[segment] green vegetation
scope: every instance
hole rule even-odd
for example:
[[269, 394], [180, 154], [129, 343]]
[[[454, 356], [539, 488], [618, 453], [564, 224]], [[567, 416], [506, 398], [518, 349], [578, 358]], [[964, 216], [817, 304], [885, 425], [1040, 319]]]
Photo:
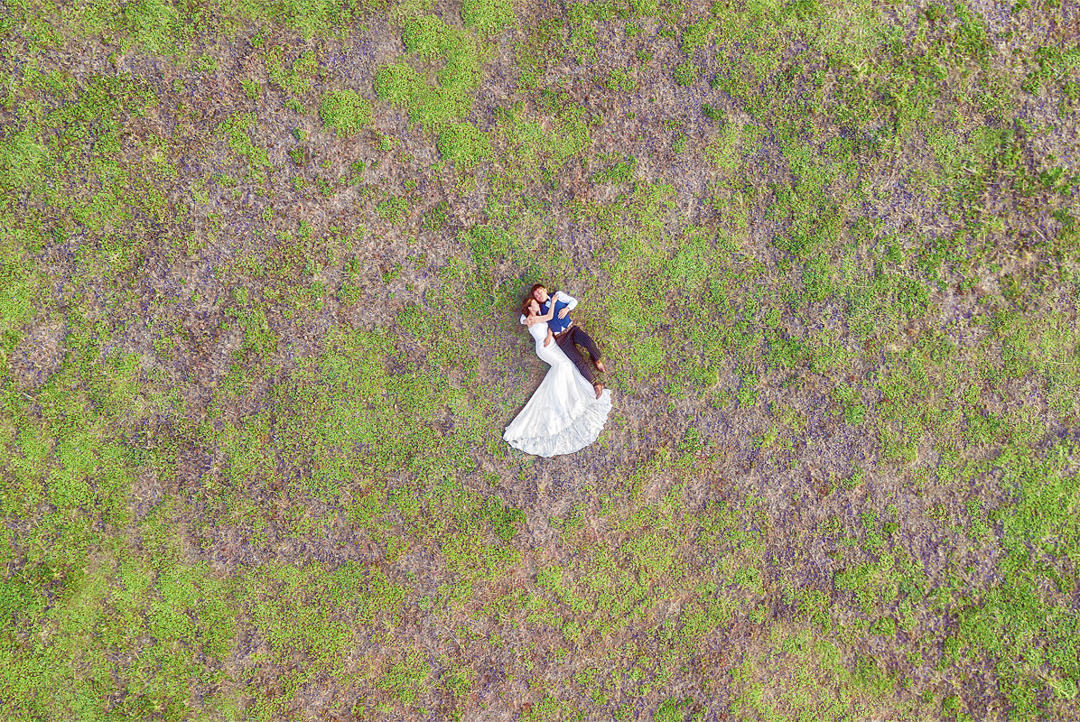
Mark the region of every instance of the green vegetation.
[[514, 24], [513, 0], [463, 0], [461, 4], [461, 17], [463, 24], [467, 27], [474, 28], [486, 34], [496, 33], [506, 27]]
[[320, 110], [320, 116], [326, 128], [331, 128], [344, 135], [354, 135], [371, 122], [371, 109], [370, 102], [354, 91], [349, 89], [339, 91], [332, 91], [325, 94], [322, 100]]
[[487, 134], [477, 129], [472, 123], [464, 122], [449, 125], [440, 132], [437, 142], [437, 147], [442, 157], [453, 162], [457, 166], [464, 169], [471, 169], [482, 159], [490, 159], [492, 155], [492, 149], [490, 140]]
[[[410, 18], [405, 22], [402, 37], [407, 53], [395, 62], [379, 68], [374, 77], [374, 87], [378, 97], [407, 111], [410, 121], [430, 130], [435, 130], [449, 121], [464, 118], [471, 111], [474, 95], [482, 79], [481, 65], [486, 54], [479, 41], [473, 34], [453, 27], [437, 16], [428, 14]], [[439, 66], [432, 83], [423, 72], [413, 67], [433, 63]], [[484, 15], [483, 25], [488, 28], [488, 16]]]
[[256, 126], [255, 114], [249, 112], [235, 115], [224, 121], [217, 128], [218, 135], [223, 138], [229, 149], [242, 158], [257, 170], [270, 165], [266, 150], [255, 144], [249, 132]]
[[[197, 4], [152, 2], [11, 5], [0, 25], [0, 682], [2, 719], [274, 719], [1037, 720], [1080, 716], [1080, 612], [1078, 606], [1080, 419], [1080, 175], [1074, 148], [1080, 104], [1080, 47], [1058, 0], [1024, 0], [988, 11], [979, 3], [607, 0], [555, 4], [394, 0]], [[616, 405], [600, 440], [572, 459], [536, 460], [507, 448], [500, 435], [544, 373], [516, 319], [523, 292], [538, 281], [579, 297], [574, 318], [601, 342]]]

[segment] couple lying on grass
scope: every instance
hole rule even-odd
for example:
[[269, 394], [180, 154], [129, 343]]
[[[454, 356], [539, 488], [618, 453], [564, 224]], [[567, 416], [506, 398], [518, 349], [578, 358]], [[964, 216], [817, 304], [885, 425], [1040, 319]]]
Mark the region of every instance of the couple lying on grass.
[[526, 325], [535, 342], [535, 352], [540, 359], [549, 365], [548, 372], [525, 406], [505, 430], [503, 437], [510, 445], [530, 454], [547, 457], [574, 452], [592, 443], [604, 427], [611, 405], [611, 392], [595, 379], [592, 370], [578, 349], [579, 345], [586, 349], [594, 366], [601, 372], [606, 371], [600, 352], [591, 337], [571, 320], [569, 314], [577, 305], [577, 300], [560, 290], [551, 295], [543, 284], [536, 284], [523, 304], [520, 323]]

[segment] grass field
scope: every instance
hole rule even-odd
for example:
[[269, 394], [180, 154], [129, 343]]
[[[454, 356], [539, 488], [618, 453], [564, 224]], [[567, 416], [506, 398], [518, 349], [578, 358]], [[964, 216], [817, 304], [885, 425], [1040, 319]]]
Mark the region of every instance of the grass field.
[[[17, 0], [0, 8], [0, 710], [3, 720], [1019, 720], [1080, 718], [1080, 316], [1080, 9], [1073, 0], [914, 2], [851, 0], [606, 0], [574, 3], [501, 0], [100, 0], [62, 3]], [[516, 316], [525, 291], [538, 280], [580, 298], [575, 316], [608, 354], [615, 406], [599, 442], [577, 454], [544, 461], [509, 449], [500, 436], [545, 372]]]

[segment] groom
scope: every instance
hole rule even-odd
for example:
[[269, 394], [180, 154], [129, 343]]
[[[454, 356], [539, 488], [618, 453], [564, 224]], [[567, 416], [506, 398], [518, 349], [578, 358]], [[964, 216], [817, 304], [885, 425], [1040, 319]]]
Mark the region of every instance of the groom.
[[[552, 332], [556, 342], [565, 354], [577, 367], [584, 378], [592, 384], [598, 399], [603, 391], [603, 385], [595, 380], [591, 370], [576, 347], [580, 344], [587, 350], [596, 368], [601, 372], [606, 372], [600, 353], [591, 337], [582, 329], [574, 324], [568, 313], [575, 308], [578, 300], [561, 291], [556, 291], [554, 295], [549, 295], [547, 288], [542, 284], [535, 284], [529, 293], [540, 305], [540, 314], [547, 314], [553, 302], [555, 306], [554, 316], [547, 326]], [[523, 315], [519, 321], [524, 324], [525, 320]]]

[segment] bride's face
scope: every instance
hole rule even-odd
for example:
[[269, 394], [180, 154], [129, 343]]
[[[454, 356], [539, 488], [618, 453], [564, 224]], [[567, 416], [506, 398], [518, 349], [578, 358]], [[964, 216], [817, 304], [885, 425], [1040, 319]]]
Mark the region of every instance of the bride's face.
[[527, 308], [528, 312], [528, 316], [535, 316], [539, 314], [539, 306], [538, 302], [534, 299], [529, 301]]

